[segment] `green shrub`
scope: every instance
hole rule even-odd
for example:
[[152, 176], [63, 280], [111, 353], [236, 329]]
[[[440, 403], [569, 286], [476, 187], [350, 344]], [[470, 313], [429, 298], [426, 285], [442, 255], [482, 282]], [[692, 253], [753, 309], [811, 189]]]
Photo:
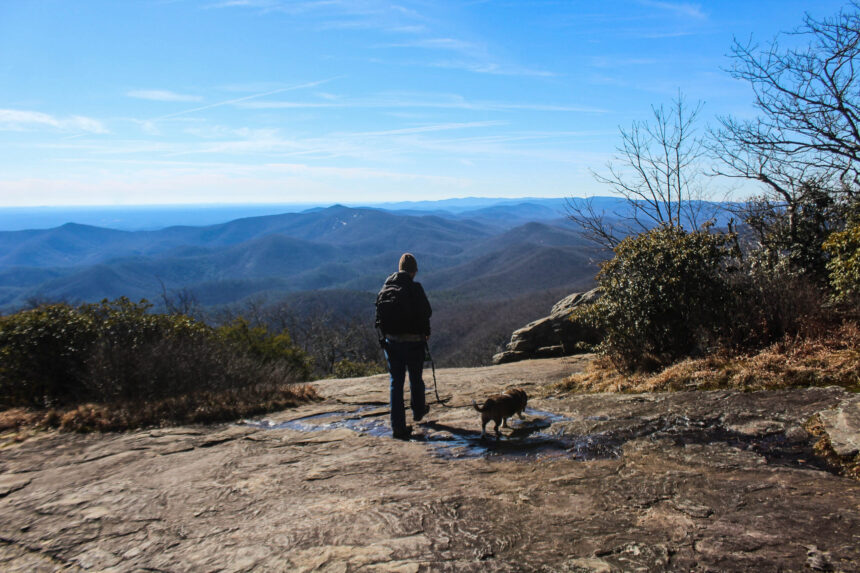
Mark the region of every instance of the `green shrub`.
[[98, 335], [97, 327], [92, 316], [80, 312], [67, 304], [52, 304], [0, 318], [0, 404], [31, 406], [51, 406], [55, 402], [67, 402], [83, 398], [83, 390], [78, 383], [87, 373], [86, 357]]
[[[211, 386], [214, 381], [210, 373], [214, 365], [213, 354], [217, 354], [216, 341], [211, 329], [204, 324], [184, 315], [149, 313], [151, 305], [145, 301], [135, 303], [123, 297], [114, 301], [83, 305], [77, 309], [80, 314], [90, 317], [96, 328], [97, 336], [84, 356], [86, 371], [78, 381], [88, 399], [104, 401], [119, 400], [152, 399], [175, 395], [190, 391], [200, 384]], [[208, 380], [200, 380], [203, 373], [208, 373]]]
[[333, 369], [333, 376], [336, 378], [348, 378], [369, 376], [385, 372], [384, 368], [379, 363], [373, 362], [361, 362], [344, 359], [335, 363]]
[[64, 304], [48, 305], [0, 318], [0, 407], [61, 407], [86, 402], [140, 404], [174, 397], [215, 392], [227, 397], [231, 391], [260, 387], [273, 388], [308, 378], [309, 366], [304, 354], [292, 344], [287, 332], [271, 336], [265, 328], [251, 328], [242, 320], [218, 330], [184, 315], [149, 313], [150, 305], [144, 301], [137, 303], [122, 299], [74, 307]]
[[251, 327], [246, 319], [238, 316], [232, 323], [220, 327], [216, 330], [219, 336], [239, 350], [247, 353], [265, 363], [284, 361], [293, 367], [303, 380], [310, 377], [312, 365], [311, 360], [307, 354], [293, 343], [289, 333], [285, 330], [277, 334], [271, 334], [265, 325]]
[[602, 348], [619, 369], [626, 370], [649, 370], [670, 364], [680, 358], [701, 353], [719, 336], [732, 300], [731, 291], [726, 279], [726, 266], [733, 256], [731, 236], [701, 232], [689, 232], [666, 225], [624, 240], [614, 249], [615, 257], [603, 264], [597, 276], [603, 295], [598, 301], [580, 313], [578, 320], [588, 322], [606, 332]]
[[830, 254], [831, 258], [827, 265], [830, 281], [838, 300], [845, 301], [860, 298], [860, 222], [856, 222], [842, 231], [831, 234], [822, 247]]

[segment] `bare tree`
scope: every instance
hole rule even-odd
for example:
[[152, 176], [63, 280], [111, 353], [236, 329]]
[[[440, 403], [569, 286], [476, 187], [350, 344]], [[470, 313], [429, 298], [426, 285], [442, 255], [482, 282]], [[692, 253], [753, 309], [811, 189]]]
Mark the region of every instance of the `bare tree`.
[[[860, 78], [856, 67], [860, 53], [860, 5], [852, 2], [833, 18], [817, 20], [806, 14], [802, 27], [782, 36], [803, 47], [783, 49], [778, 38], [763, 46], [735, 41], [732, 50], [732, 77], [750, 82], [759, 116], [749, 121], [720, 116], [718, 128], [711, 131], [707, 147], [719, 162], [713, 174], [733, 178], [757, 181], [763, 185], [763, 194], [740, 206], [736, 211], [756, 231], [761, 242], [765, 243], [777, 224], [784, 239], [782, 243], [790, 250], [803, 246], [810, 217], [818, 217], [816, 206], [828, 205], [828, 216], [840, 216], [832, 206], [856, 204], [860, 187]], [[822, 203], [822, 192], [831, 198]]]
[[371, 321], [357, 315], [338, 315], [329, 310], [319, 309], [318, 311], [294, 317], [290, 330], [296, 343], [309, 355], [313, 357], [317, 374], [324, 377], [333, 374], [337, 363], [344, 360], [360, 363], [373, 363], [379, 361], [379, 348], [375, 332]]
[[730, 71], [733, 77], [749, 82], [755, 96], [755, 105], [761, 114], [753, 120], [742, 121], [729, 117], [719, 118], [721, 127], [716, 133], [715, 149], [725, 165], [720, 174], [759, 180], [781, 196], [801, 181], [812, 180], [829, 183], [829, 188], [856, 194], [860, 183], [860, 79], [857, 67], [860, 54], [860, 5], [852, 1], [847, 8], [832, 18], [816, 20], [807, 14], [802, 27], [786, 35], [793, 41], [808, 41], [801, 48], [782, 49], [777, 38], [765, 46], [735, 41], [732, 50], [733, 65]]
[[165, 311], [169, 314], [178, 314], [200, 318], [202, 310], [196, 296], [193, 291], [186, 287], [178, 289], [174, 289], [169, 292], [162, 278], [156, 277], [161, 287], [162, 292], [161, 296]]
[[659, 225], [691, 229], [699, 228], [705, 197], [701, 164], [704, 154], [703, 142], [696, 132], [696, 119], [702, 107], [701, 101], [690, 108], [680, 92], [669, 107], [652, 107], [652, 121], [635, 121], [628, 130], [621, 128], [621, 141], [615, 161], [608, 163], [606, 174], [592, 173], [597, 181], [608, 185], [626, 201], [623, 209], [608, 213], [597, 206], [593, 199], [567, 199], [568, 217], [580, 226], [585, 236], [597, 243], [612, 248], [626, 236], [645, 231]]

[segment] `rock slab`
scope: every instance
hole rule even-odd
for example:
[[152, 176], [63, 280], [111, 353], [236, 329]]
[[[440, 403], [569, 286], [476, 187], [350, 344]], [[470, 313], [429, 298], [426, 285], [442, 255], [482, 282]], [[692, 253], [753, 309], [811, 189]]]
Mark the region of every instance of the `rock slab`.
[[[814, 438], [802, 429], [809, 416], [841, 405], [851, 397], [839, 388], [762, 392], [695, 392], [644, 395], [606, 394], [553, 396], [550, 384], [587, 366], [588, 356], [518, 362], [494, 367], [436, 371], [441, 393], [453, 408], [433, 404], [425, 422], [414, 424], [418, 439], [404, 443], [388, 436], [387, 384], [384, 376], [317, 383], [326, 400], [240, 424], [175, 428], [101, 435], [43, 434], [0, 450], [0, 571], [363, 571], [450, 572], [807, 571], [859, 571], [860, 483], [834, 474], [813, 453]], [[480, 441], [480, 421], [470, 402], [514, 385], [524, 388], [531, 398], [523, 420], [511, 420], [501, 440]]]

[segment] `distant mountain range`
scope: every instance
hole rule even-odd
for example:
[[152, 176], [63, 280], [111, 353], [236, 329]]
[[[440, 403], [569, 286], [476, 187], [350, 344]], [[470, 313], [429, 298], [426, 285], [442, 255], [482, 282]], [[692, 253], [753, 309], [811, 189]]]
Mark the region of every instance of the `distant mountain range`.
[[[0, 231], [47, 229], [58, 227], [70, 222], [120, 230], [157, 230], [172, 226], [203, 226], [214, 225], [238, 219], [288, 213], [296, 213], [329, 207], [329, 204], [289, 203], [285, 204], [233, 204], [109, 206], [9, 207], [0, 207]], [[528, 203], [542, 209], [551, 219], [563, 216], [566, 199], [531, 198], [527, 199], [460, 198], [437, 201], [424, 201], [370, 204], [348, 204], [353, 207], [366, 207], [399, 212], [403, 214], [438, 214], [447, 215], [504, 205]]]
[[466, 297], [508, 297], [582, 282], [592, 277], [597, 250], [581, 239], [560, 212], [540, 203], [493, 204], [457, 213], [437, 209], [429, 213], [335, 206], [301, 212], [245, 218], [210, 226], [175, 226], [153, 231], [124, 231], [71, 223], [45, 230], [0, 232], [0, 306], [8, 309], [22, 305], [29, 299], [88, 301], [119, 297], [158, 299], [162, 289], [187, 289], [206, 305], [229, 303], [257, 293], [313, 291], [323, 289], [374, 290], [394, 268], [401, 252], [412, 251], [421, 264], [421, 280], [429, 290], [451, 291]]
[[[244, 312], [259, 304], [283, 306], [299, 317], [327, 316], [329, 320], [358, 321], [371, 327], [375, 294], [385, 277], [394, 271], [401, 253], [414, 252], [419, 262], [419, 277], [433, 305], [434, 354], [442, 365], [475, 365], [487, 363], [517, 328], [548, 313], [553, 303], [569, 293], [592, 288], [598, 265], [609, 254], [583, 239], [566, 215], [564, 199], [472, 199], [402, 203], [374, 207], [316, 206], [297, 212], [259, 214], [206, 225], [172, 225], [143, 231], [82, 224], [86, 217], [47, 229], [0, 231], [0, 312], [10, 312], [40, 301], [92, 302], [124, 296], [136, 301], [144, 298], [161, 305], [162, 294], [187, 296], [203, 307], [210, 318]], [[125, 223], [174, 221], [183, 208], [160, 214], [154, 207], [139, 220], [134, 213], [125, 213]], [[593, 198], [593, 204], [611, 216], [625, 211], [627, 204], [616, 198]], [[187, 222], [214, 217], [188, 210]], [[221, 218], [231, 213], [228, 207], [218, 207]]]

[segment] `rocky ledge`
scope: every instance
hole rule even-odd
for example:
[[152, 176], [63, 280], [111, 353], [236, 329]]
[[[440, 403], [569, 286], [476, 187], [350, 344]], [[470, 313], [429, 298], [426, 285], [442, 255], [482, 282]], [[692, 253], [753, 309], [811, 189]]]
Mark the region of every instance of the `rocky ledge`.
[[[857, 438], [855, 419], [837, 414], [856, 408], [856, 397], [836, 388], [744, 393], [723, 391], [640, 395], [608, 394], [554, 396], [549, 385], [585, 365], [588, 356], [520, 362], [485, 368], [438, 370], [439, 391], [452, 408], [434, 405], [409, 442], [388, 437], [385, 377], [319, 382], [325, 401], [238, 424], [151, 430], [105, 435], [66, 435], [46, 433], [0, 450], [0, 571], [560, 571], [577, 572], [650, 571], [857, 571], [860, 560], [860, 482], [837, 475], [815, 452], [805, 425], [816, 413], [833, 411], [846, 442]], [[524, 420], [515, 419], [500, 440], [480, 440], [478, 418], [469, 401], [510, 386], [521, 386], [532, 396]]]
[[504, 351], [495, 355], [492, 360], [494, 364], [500, 364], [535, 358], [542, 358], [564, 356], [585, 352], [584, 347], [596, 344], [601, 340], [600, 333], [595, 329], [577, 324], [570, 320], [571, 314], [581, 306], [593, 303], [601, 296], [598, 288], [584, 293], [574, 293], [557, 302], [552, 308], [549, 316], [536, 320], [513, 332], [511, 339]]

